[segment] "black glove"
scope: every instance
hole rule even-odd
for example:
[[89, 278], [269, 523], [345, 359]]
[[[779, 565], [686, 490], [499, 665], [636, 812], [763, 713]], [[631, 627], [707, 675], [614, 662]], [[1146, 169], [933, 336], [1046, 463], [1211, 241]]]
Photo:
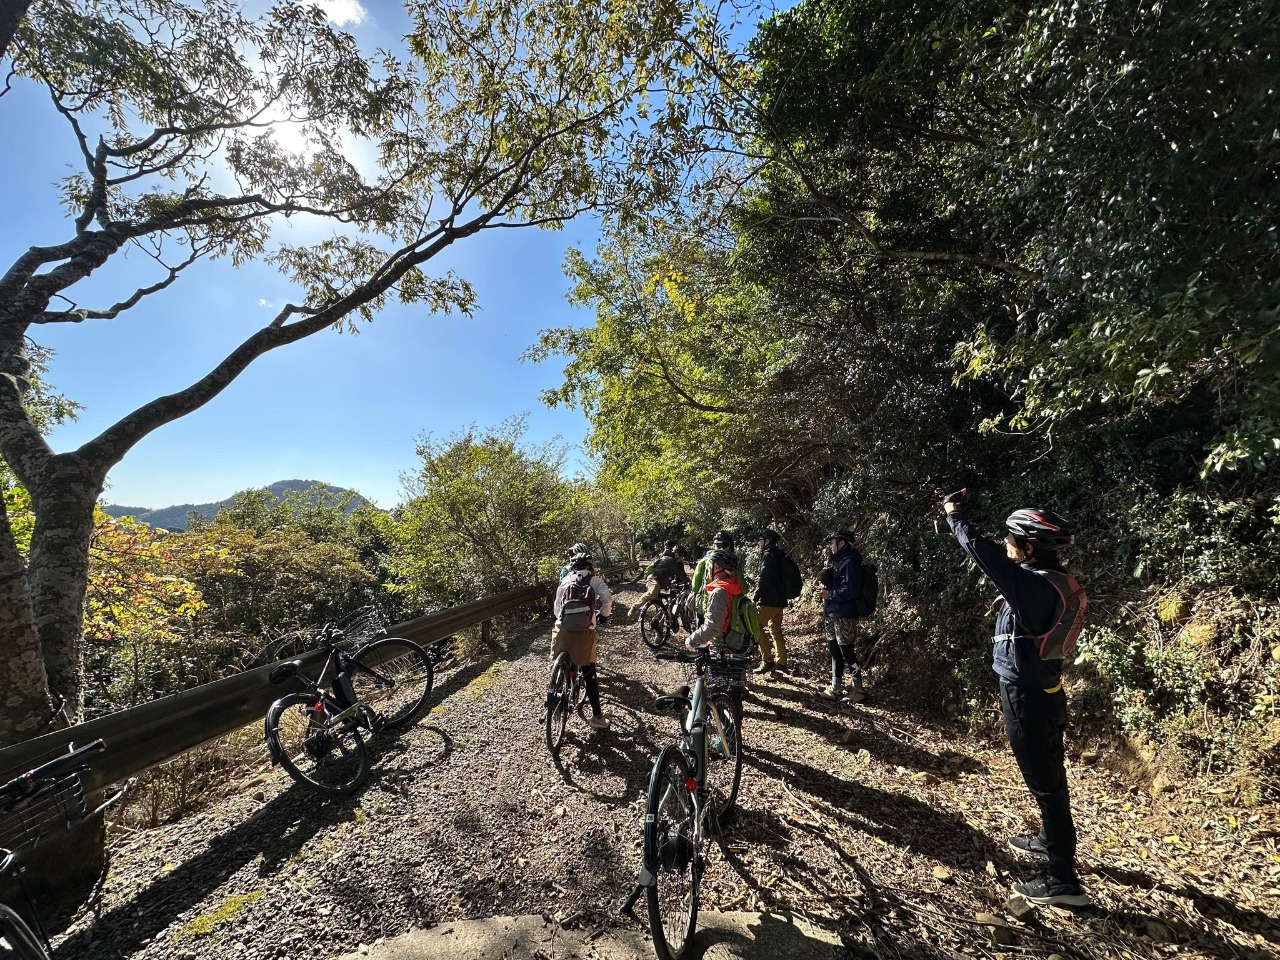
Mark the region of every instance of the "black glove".
[[610, 626], [611, 617], [600, 616], [597, 621], [597, 626], [602, 628], [606, 628]]
[[967, 488], [963, 488], [955, 492], [945, 495], [942, 501], [943, 510], [949, 504], [960, 505], [967, 496]]

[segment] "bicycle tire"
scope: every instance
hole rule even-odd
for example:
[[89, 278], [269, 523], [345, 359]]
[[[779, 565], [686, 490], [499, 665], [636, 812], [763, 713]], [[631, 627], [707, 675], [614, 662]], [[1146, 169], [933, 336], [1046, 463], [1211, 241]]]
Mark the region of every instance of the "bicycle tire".
[[17, 912], [0, 903], [0, 936], [10, 948], [2, 955], [13, 960], [49, 960], [49, 955], [37, 936]]
[[742, 727], [742, 704], [738, 697], [725, 693], [711, 695], [708, 705], [708, 722], [706, 734], [707, 766], [705, 780], [711, 804], [718, 820], [725, 823], [733, 814], [740, 787], [743, 760]]
[[683, 960], [688, 955], [696, 927], [702, 866], [694, 802], [688, 786], [692, 773], [688, 760], [677, 745], [668, 745], [659, 755], [651, 774], [647, 798], [645, 824], [645, 864], [654, 879], [645, 889], [650, 933], [658, 960]]
[[426, 710], [434, 679], [434, 671], [430, 656], [419, 644], [400, 638], [387, 638], [367, 645], [351, 658], [353, 666], [350, 676], [357, 700], [374, 708], [385, 728], [393, 729], [408, 725], [420, 717]]
[[296, 693], [285, 696], [274, 702], [268, 710], [265, 722], [265, 734], [273, 754], [293, 779], [305, 787], [326, 796], [344, 796], [353, 793], [369, 777], [370, 767], [368, 753], [363, 737], [355, 727], [337, 729], [327, 724], [318, 727], [312, 719], [315, 694]]
[[655, 650], [661, 649], [665, 644], [671, 632], [671, 627], [667, 612], [661, 600], [649, 600], [642, 606], [639, 617], [641, 637], [644, 642], [650, 649]]
[[568, 671], [569, 660], [568, 653], [562, 651], [553, 661], [549, 676], [545, 723], [547, 747], [553, 758], [558, 758], [571, 710]]

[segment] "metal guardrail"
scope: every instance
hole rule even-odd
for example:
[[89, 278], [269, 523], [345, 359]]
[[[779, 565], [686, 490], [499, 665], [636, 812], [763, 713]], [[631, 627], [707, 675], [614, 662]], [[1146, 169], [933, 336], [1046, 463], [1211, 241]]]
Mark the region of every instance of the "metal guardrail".
[[[71, 743], [83, 744], [100, 737], [107, 741], [107, 750], [94, 758], [90, 771], [83, 776], [86, 790], [95, 790], [118, 782], [262, 718], [270, 704], [283, 694], [280, 687], [272, 685], [268, 678], [277, 663], [272, 663], [27, 741], [0, 750], [0, 772], [26, 770], [53, 755], [64, 752]], [[478, 624], [486, 625], [493, 617], [548, 596], [554, 584], [546, 583], [509, 591], [392, 626], [388, 633], [426, 645]], [[299, 657], [307, 667], [323, 663], [326, 653], [316, 649]], [[632, 563], [600, 570], [602, 575], [612, 575], [632, 568]]]

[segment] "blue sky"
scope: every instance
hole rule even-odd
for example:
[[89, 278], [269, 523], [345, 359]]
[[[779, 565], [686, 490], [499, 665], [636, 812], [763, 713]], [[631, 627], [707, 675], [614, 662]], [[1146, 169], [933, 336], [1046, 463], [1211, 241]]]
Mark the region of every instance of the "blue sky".
[[[561, 268], [565, 248], [595, 249], [596, 225], [582, 220], [557, 233], [528, 229], [496, 231], [465, 239], [432, 264], [431, 273], [453, 269], [473, 283], [480, 302], [475, 318], [434, 316], [392, 304], [357, 336], [327, 331], [261, 357], [213, 402], [144, 438], [110, 474], [106, 501], [146, 507], [218, 500], [244, 488], [302, 477], [353, 487], [385, 508], [402, 500], [400, 474], [415, 467], [414, 438], [425, 431], [445, 435], [473, 423], [488, 427], [518, 413], [530, 413], [529, 442], [559, 437], [580, 446], [589, 426], [579, 412], [543, 408], [539, 391], [559, 383], [560, 360], [534, 366], [518, 359], [543, 327], [591, 323], [591, 314], [571, 308], [564, 299], [569, 283]], [[189, 385], [276, 313], [270, 305], [298, 299], [291, 285], [266, 265], [217, 262], [196, 266], [170, 288], [114, 320], [33, 327], [32, 338], [58, 352], [48, 376], [55, 390], [83, 404], [79, 421], [59, 428], [48, 438], [56, 451], [71, 450], [141, 404]], [[70, 170], [78, 155], [66, 124], [32, 86], [24, 84], [0, 99], [0, 122], [9, 133], [0, 141], [0, 205], [6, 229], [0, 232], [0, 272], [31, 245], [64, 242], [74, 231], [58, 202], [55, 181]], [[397, 3], [366, 2], [361, 22], [345, 24], [368, 47], [394, 45], [404, 30], [403, 11]], [[114, 261], [103, 270], [116, 282], [79, 306], [106, 307], [132, 278], [153, 283], [152, 263], [134, 254], [122, 277]], [[341, 15], [356, 13], [352, 0], [321, 4]], [[581, 453], [570, 458], [570, 471], [588, 467]]]

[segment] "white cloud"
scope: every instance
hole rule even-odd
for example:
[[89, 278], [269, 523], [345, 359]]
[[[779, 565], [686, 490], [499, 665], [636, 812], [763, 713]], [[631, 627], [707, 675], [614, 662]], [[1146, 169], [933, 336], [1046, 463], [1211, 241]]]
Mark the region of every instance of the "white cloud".
[[338, 26], [343, 26], [362, 23], [367, 12], [358, 0], [316, 0], [316, 4], [324, 11], [328, 19]]
[[259, 306], [267, 308], [273, 308], [275, 304], [263, 298], [259, 298]]

